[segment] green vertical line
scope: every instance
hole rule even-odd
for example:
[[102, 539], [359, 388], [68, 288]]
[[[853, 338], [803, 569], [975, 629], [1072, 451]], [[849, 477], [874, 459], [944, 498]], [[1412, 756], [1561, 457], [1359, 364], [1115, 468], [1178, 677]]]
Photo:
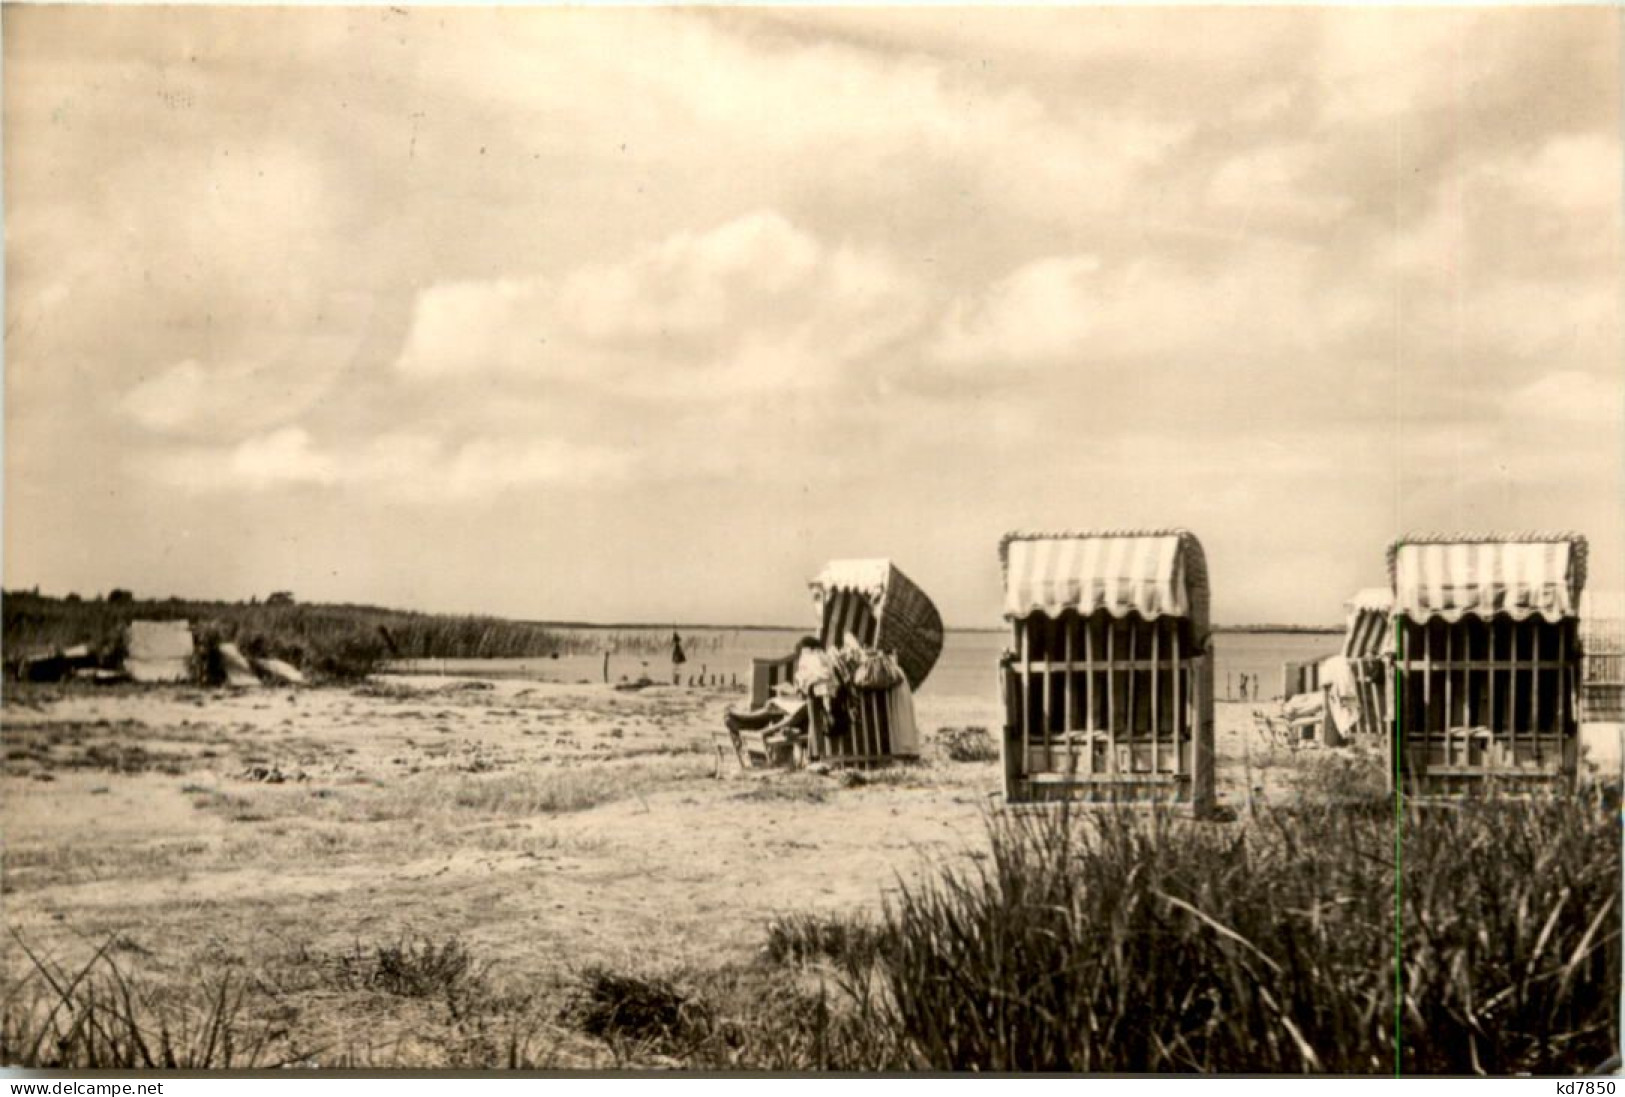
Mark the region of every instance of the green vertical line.
[[1394, 675], [1394, 737], [1391, 764], [1394, 777], [1395, 831], [1394, 889], [1394, 1076], [1400, 1078], [1402, 1071], [1402, 1044], [1401, 1040], [1403, 989], [1402, 966], [1402, 857], [1404, 754], [1403, 725], [1403, 682], [1406, 657], [1401, 616], [1394, 619], [1396, 658], [1400, 668]]

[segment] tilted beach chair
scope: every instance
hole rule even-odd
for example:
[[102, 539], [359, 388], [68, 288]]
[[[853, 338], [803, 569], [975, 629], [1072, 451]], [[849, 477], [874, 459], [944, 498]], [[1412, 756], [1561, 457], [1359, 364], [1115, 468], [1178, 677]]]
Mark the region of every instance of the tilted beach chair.
[[[809, 584], [819, 617], [819, 639], [827, 651], [838, 650], [850, 638], [864, 648], [892, 653], [905, 680], [886, 690], [856, 690], [851, 698], [849, 727], [839, 728], [824, 706], [815, 702], [811, 707], [809, 735], [804, 758], [778, 756], [752, 743], [739, 753], [741, 766], [796, 764], [806, 761], [848, 765], [872, 765], [919, 756], [919, 738], [912, 697], [934, 667], [943, 645], [943, 625], [936, 607], [911, 579], [887, 559], [833, 561]], [[753, 661], [751, 708], [760, 708], [771, 696], [775, 687], [792, 679], [794, 656]], [[726, 731], [718, 733], [719, 749]]]
[[913, 692], [923, 684], [938, 659], [943, 645], [943, 624], [934, 603], [900, 570], [887, 559], [833, 561], [809, 584], [821, 618], [820, 638], [827, 650], [839, 649], [850, 637], [863, 647], [893, 654], [905, 680], [886, 690], [855, 690], [852, 696], [851, 726], [840, 736], [823, 706], [814, 705], [808, 754], [810, 760], [853, 765], [883, 764], [895, 759], [919, 757], [920, 739], [914, 713]]

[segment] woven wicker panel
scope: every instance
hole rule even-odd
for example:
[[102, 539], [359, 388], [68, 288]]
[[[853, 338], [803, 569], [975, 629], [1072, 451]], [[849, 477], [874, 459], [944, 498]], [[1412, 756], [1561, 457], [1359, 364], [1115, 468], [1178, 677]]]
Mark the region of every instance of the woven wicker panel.
[[880, 611], [880, 630], [875, 646], [894, 653], [911, 689], [917, 691], [928, 676], [940, 655], [944, 640], [944, 626], [938, 610], [928, 597], [903, 573], [893, 566]]
[[[885, 559], [832, 561], [809, 585], [822, 617], [822, 638], [826, 643], [839, 642], [841, 633], [854, 630], [837, 626], [838, 620], [857, 625], [855, 634], [864, 645], [894, 653], [911, 689], [917, 690], [929, 674], [941, 653], [945, 629], [935, 605], [906, 574]], [[878, 630], [870, 632], [871, 624], [853, 611], [851, 599], [860, 599], [870, 608], [873, 619], [878, 620]]]

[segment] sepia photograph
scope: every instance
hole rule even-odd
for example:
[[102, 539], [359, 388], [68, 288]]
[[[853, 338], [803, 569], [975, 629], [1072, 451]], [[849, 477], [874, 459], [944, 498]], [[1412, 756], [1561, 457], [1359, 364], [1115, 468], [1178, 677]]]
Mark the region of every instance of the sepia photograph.
[[7, 3], [3, 4], [3, 678], [0, 683], [0, 1066], [8, 1076], [500, 1074], [1299, 1076], [1588, 1078], [1621, 1072], [1625, 662], [1625, 13], [1617, 6], [641, 6]]

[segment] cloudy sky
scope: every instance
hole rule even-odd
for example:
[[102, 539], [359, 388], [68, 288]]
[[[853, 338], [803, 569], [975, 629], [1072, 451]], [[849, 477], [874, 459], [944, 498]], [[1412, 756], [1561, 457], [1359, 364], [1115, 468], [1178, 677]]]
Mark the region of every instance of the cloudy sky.
[[1621, 16], [1617, 9], [1365, 12], [1303, 9], [967, 11], [258, 9], [4, 9], [5, 586], [237, 598], [286, 587], [306, 598], [574, 620], [797, 622], [807, 615], [804, 579], [830, 556], [890, 555], [934, 595], [951, 625], [998, 623], [997, 539], [1006, 529], [1184, 525], [1207, 545], [1217, 620], [1335, 621], [1353, 589], [1382, 582], [1385, 542], [1406, 530], [1578, 528], [1592, 537], [1594, 585], [1622, 585]]

